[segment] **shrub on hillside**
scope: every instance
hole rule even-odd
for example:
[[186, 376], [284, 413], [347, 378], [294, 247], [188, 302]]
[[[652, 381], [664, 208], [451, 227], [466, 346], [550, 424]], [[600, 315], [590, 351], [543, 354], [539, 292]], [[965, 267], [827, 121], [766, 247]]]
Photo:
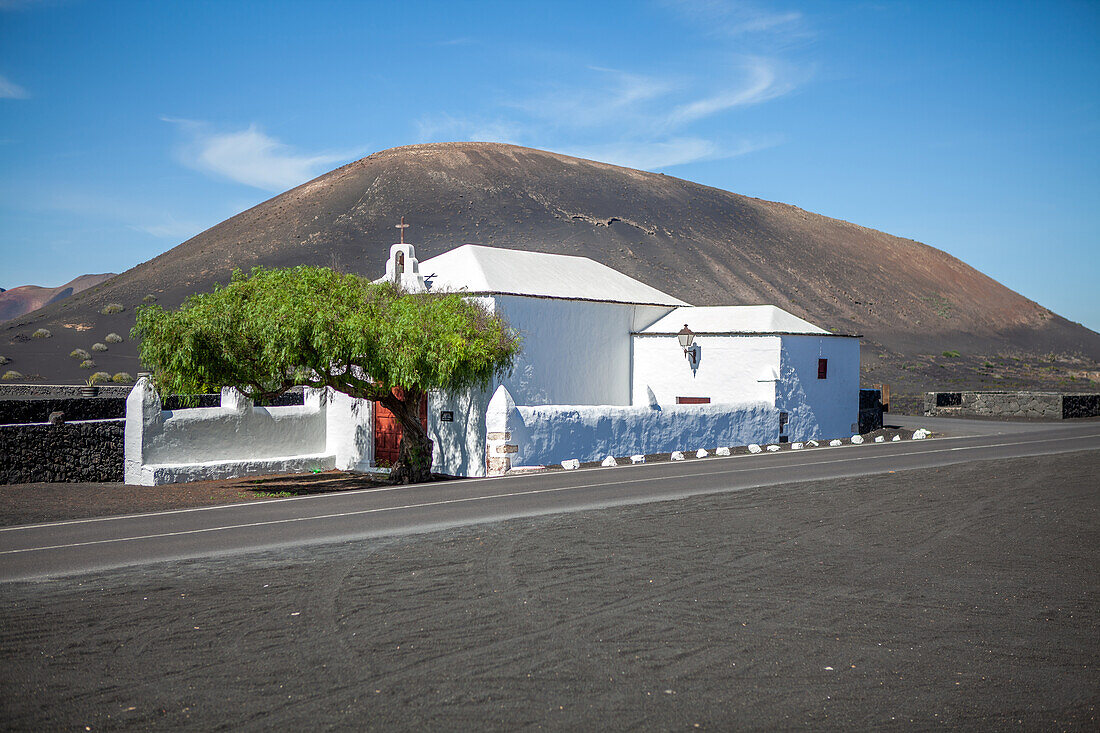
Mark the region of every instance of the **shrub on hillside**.
[[89, 386], [102, 382], [109, 382], [112, 378], [110, 372], [99, 371], [92, 374], [88, 381]]
[[0, 365], [3, 365], [8, 363], [12, 360], [11, 359], [5, 356], [0, 355]]
[[91, 354], [86, 350], [78, 348], [70, 352], [69, 357], [76, 359], [85, 360], [91, 358]]
[[104, 352], [108, 350], [108, 348], [105, 344], [97, 342], [91, 346], [93, 351], [100, 352]]
[[118, 303], [110, 303], [101, 310], [101, 313], [109, 315], [123, 312], [125, 308], [122, 304]]
[[143, 302], [147, 303], [151, 303], [157, 300], [156, 295], [148, 294], [143, 297]]
[[23, 374], [17, 371], [13, 370], [9, 370], [4, 373], [0, 379], [5, 380], [14, 380], [23, 378]]
[[119, 334], [111, 332], [105, 338], [105, 342], [114, 344], [116, 343], [120, 343], [124, 340]]
[[50, 338], [52, 334], [48, 329], [43, 328], [39, 328], [31, 334], [33, 338]]
[[87, 359], [82, 361], [79, 368], [86, 369], [91, 369], [96, 366], [95, 362], [91, 359]]
[[126, 372], [119, 372], [111, 377], [111, 380], [116, 383], [132, 383], [134, 380], [130, 374]]

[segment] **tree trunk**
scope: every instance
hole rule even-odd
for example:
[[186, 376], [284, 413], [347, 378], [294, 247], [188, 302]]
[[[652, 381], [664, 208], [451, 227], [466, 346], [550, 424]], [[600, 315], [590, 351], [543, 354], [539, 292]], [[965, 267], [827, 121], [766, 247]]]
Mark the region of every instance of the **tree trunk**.
[[411, 391], [405, 392], [395, 387], [390, 398], [383, 398], [382, 405], [391, 411], [401, 424], [402, 430], [398, 459], [391, 469], [390, 478], [393, 483], [400, 484], [420, 483], [430, 481], [433, 452], [433, 443], [427, 436], [420, 419], [420, 404], [424, 393]]

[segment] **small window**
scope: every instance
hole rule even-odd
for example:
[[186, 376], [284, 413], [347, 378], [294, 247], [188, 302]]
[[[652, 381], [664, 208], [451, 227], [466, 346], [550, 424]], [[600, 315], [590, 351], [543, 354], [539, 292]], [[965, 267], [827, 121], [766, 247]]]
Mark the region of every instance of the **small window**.
[[825, 358], [818, 358], [818, 379], [827, 379], [827, 374], [828, 360]]
[[710, 397], [676, 397], [676, 404], [707, 404], [711, 402]]
[[788, 412], [779, 412], [779, 428], [781, 433], [784, 432], [789, 421]]
[[405, 258], [403, 252], [399, 251], [396, 256], [396, 273], [400, 275], [400, 274], [404, 274], [405, 268]]

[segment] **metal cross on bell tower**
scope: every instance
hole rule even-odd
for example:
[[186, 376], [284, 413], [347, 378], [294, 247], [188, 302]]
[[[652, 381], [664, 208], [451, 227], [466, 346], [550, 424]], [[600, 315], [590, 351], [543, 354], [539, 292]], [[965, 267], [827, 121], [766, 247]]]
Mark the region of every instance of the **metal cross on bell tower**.
[[405, 218], [406, 217], [402, 216], [400, 224], [394, 226], [398, 228], [400, 232], [400, 244], [405, 244], [404, 239], [404, 230], [410, 226], [410, 225], [405, 222]]

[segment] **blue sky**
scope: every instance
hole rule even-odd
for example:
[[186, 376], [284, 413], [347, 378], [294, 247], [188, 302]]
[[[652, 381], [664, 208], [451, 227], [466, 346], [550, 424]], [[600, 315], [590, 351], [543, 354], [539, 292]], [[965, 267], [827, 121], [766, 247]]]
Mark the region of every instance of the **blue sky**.
[[86, 272], [123, 271], [248, 207], [338, 165], [377, 150], [417, 142], [478, 139], [510, 142], [664, 172], [742, 194], [781, 201], [939, 247], [1062, 315], [1100, 331], [1100, 4], [1093, 2], [747, 2], [707, 0], [548, 2], [82, 2], [78, 0], [0, 0], [0, 286], [57, 285]]

